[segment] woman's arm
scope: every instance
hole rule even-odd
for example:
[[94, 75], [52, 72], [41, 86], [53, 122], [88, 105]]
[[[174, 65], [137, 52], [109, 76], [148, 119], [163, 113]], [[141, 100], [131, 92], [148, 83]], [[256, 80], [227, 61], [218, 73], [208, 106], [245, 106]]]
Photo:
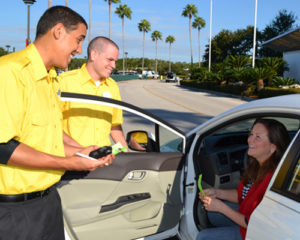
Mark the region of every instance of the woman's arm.
[[217, 198], [228, 201], [234, 203], [238, 203], [238, 194], [237, 189], [230, 189], [226, 190], [220, 189], [216, 189], [216, 194]]
[[[207, 196], [211, 198], [217, 198], [219, 199], [228, 201], [234, 203], [238, 203], [238, 194], [236, 189], [230, 189], [226, 190], [220, 189], [210, 188], [204, 190], [205, 196]], [[201, 193], [199, 193], [199, 196], [202, 201], [204, 197]]]
[[233, 209], [227, 205], [222, 201], [218, 199], [205, 196], [203, 199], [204, 206], [207, 211], [210, 211], [219, 212], [223, 214], [229, 218], [240, 226], [244, 228], [247, 228], [247, 224], [245, 220], [245, 215], [242, 214]]

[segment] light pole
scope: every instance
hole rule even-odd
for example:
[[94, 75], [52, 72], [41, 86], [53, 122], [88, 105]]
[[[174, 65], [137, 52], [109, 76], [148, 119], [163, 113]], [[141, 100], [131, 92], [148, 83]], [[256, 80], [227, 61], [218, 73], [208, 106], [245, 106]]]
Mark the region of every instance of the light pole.
[[65, 4], [68, 8], [68, 0], [64, 1], [66, 2]]
[[211, 70], [211, 47], [212, 31], [212, 0], [211, 0], [210, 5], [210, 28], [209, 43], [209, 73]]
[[52, 7], [52, 0], [48, 0], [48, 8]]
[[27, 23], [27, 34], [26, 45], [27, 47], [30, 43], [31, 42], [30, 37], [30, 6], [37, 0], [23, 0], [24, 3], [27, 4], [28, 13], [27, 16], [28, 14]]
[[88, 42], [92, 41], [91, 40], [91, 0], [89, 0], [89, 22], [88, 31], [89, 29], [88, 36]]
[[256, 46], [256, 32], [257, 16], [257, 0], [255, 0], [255, 10], [254, 25], [253, 43], [253, 49], [252, 64], [252, 68], [256, 67], [255, 66], [255, 62]]

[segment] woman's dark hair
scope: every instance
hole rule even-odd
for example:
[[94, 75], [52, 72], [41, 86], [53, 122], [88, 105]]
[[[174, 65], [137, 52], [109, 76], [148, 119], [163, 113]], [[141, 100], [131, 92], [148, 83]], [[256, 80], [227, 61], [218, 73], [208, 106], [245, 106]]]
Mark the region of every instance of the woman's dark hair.
[[243, 183], [244, 185], [251, 182], [257, 184], [261, 182], [267, 173], [274, 171], [278, 164], [283, 154], [288, 146], [290, 141], [290, 137], [286, 128], [282, 123], [276, 120], [272, 119], [267, 119], [259, 118], [253, 123], [252, 130], [255, 125], [259, 123], [263, 125], [267, 129], [268, 133], [268, 138], [270, 142], [276, 146], [276, 149], [272, 155], [260, 166], [258, 162], [255, 158], [249, 156], [250, 161], [249, 166], [245, 172], [243, 178]]
[[69, 8], [64, 6], [55, 6], [46, 10], [39, 20], [36, 31], [36, 39], [44, 35], [53, 27], [58, 23], [62, 23], [68, 32], [75, 30], [76, 29], [77, 29], [78, 24], [80, 23], [84, 24], [88, 29], [88, 26], [86, 22], [83, 17], [76, 12]]

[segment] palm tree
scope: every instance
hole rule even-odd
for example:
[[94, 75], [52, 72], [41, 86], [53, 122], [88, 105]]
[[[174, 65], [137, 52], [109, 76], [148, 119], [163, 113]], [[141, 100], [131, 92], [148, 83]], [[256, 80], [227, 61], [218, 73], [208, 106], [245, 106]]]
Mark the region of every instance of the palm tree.
[[160, 32], [156, 30], [154, 31], [153, 32], [151, 36], [153, 42], [154, 40], [156, 43], [156, 54], [155, 65], [156, 63], [155, 71], [157, 74], [157, 46], [158, 40], [162, 40], [162, 36], [161, 32]]
[[171, 45], [175, 40], [175, 38], [171, 35], [170, 35], [166, 38], [165, 42], [168, 43], [169, 43], [169, 72], [171, 72]]
[[192, 16], [196, 17], [196, 16], [198, 12], [198, 11], [195, 5], [193, 4], [187, 4], [182, 13], [182, 16], [187, 17], [189, 17], [189, 35], [190, 43], [191, 59], [191, 67], [193, 64], [193, 55], [192, 46], [191, 29], [191, 20]]
[[142, 74], [144, 70], [144, 56], [145, 40], [145, 33], [151, 30], [151, 26], [149, 22], [145, 19], [144, 19], [138, 24], [138, 28], [140, 32], [143, 32], [143, 48], [142, 63]]
[[7, 52], [9, 53], [9, 50], [11, 46], [9, 45], [4, 46], [7, 48]]
[[124, 5], [120, 5], [116, 10], [115, 12], [122, 20], [122, 37], [123, 53], [123, 76], [125, 73], [125, 67], [124, 54], [125, 50], [124, 35], [124, 17], [128, 17], [126, 18], [131, 19], [131, 15], [132, 13], [131, 9], [125, 4]]
[[198, 56], [199, 64], [199, 69], [201, 66], [201, 59], [200, 55], [201, 57], [200, 50], [200, 29], [205, 27], [205, 23], [206, 24], [204, 19], [200, 17], [196, 17], [193, 23], [192, 22], [192, 27], [196, 29], [197, 27], [198, 31], [198, 50], [199, 58]]
[[109, 9], [109, 38], [111, 38], [111, 3], [119, 3], [122, 1], [118, 0], [105, 0], [103, 1], [108, 1]]

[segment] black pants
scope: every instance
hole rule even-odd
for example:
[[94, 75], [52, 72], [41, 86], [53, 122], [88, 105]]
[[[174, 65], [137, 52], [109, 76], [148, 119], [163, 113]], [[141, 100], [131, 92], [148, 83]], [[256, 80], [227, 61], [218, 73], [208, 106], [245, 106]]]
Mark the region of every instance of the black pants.
[[22, 202], [4, 203], [0, 201], [0, 240], [64, 240], [64, 232], [61, 201], [56, 188], [53, 187], [50, 193], [42, 198], [38, 198]]

